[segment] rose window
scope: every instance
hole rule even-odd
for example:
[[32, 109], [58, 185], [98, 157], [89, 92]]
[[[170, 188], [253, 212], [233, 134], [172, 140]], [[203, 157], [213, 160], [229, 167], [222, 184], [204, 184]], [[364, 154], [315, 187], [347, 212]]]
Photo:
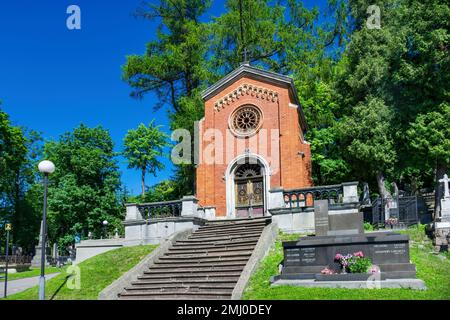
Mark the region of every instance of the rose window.
[[237, 109], [232, 115], [230, 120], [230, 127], [236, 134], [245, 136], [250, 135], [256, 132], [259, 128], [261, 124], [262, 115], [260, 110], [254, 106], [247, 105]]

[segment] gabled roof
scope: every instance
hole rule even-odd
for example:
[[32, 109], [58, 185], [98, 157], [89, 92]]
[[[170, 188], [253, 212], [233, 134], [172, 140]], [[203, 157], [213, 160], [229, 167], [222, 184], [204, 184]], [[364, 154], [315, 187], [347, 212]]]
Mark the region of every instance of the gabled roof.
[[288, 87], [294, 99], [294, 103], [298, 105], [298, 109], [301, 120], [302, 129], [305, 131], [307, 128], [306, 120], [302, 109], [300, 103], [294, 83], [293, 79], [291, 77], [268, 71], [263, 70], [253, 67], [248, 64], [241, 64], [238, 68], [231, 72], [201, 93], [202, 100], [206, 100], [223, 90], [223, 89], [239, 79], [245, 76], [258, 80]]

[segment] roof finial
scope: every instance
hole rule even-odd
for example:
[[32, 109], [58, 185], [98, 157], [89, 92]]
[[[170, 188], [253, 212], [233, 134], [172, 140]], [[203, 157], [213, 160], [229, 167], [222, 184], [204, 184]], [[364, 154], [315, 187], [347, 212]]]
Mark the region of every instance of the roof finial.
[[241, 65], [250, 65], [250, 62], [248, 58], [248, 54], [249, 52], [247, 48], [245, 46], [242, 51], [243, 58], [243, 62], [242, 60]]

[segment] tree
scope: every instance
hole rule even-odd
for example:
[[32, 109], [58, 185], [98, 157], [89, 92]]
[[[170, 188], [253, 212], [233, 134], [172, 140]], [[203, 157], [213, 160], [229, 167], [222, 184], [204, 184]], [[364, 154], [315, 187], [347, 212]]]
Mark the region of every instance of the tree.
[[411, 147], [416, 154], [416, 157], [420, 157], [424, 163], [428, 163], [435, 168], [435, 213], [440, 212], [440, 200], [442, 197], [442, 187], [438, 181], [447, 171], [450, 166], [450, 105], [446, 103], [442, 103], [436, 111], [431, 112], [419, 115], [411, 126], [407, 132]]
[[108, 132], [100, 126], [91, 129], [83, 124], [71, 131], [60, 136], [58, 141], [49, 141], [45, 143], [44, 150], [45, 158], [54, 162], [57, 170], [50, 176], [49, 195], [48, 201], [49, 211], [49, 236], [52, 241], [57, 241], [61, 248], [73, 243], [74, 235], [79, 234], [86, 237], [89, 231], [93, 233], [94, 237], [99, 237], [102, 233], [102, 220], [108, 220], [110, 228], [121, 228], [121, 223], [123, 219], [123, 213], [119, 198], [120, 176], [113, 142]]
[[225, 5], [227, 12], [214, 19], [211, 25], [211, 41], [212, 45], [211, 66], [212, 70], [219, 70], [224, 73], [215, 73], [218, 77], [236, 68], [244, 60], [243, 53], [244, 48], [249, 50], [248, 60], [255, 65], [283, 74], [300, 74], [300, 70], [310, 69], [312, 63], [316, 62], [317, 54], [323, 53], [323, 49], [334, 44], [337, 38], [343, 38], [342, 27], [345, 16], [340, 0], [329, 6], [334, 16], [328, 21], [333, 21], [332, 25], [325, 23], [319, 23], [320, 14], [317, 7], [310, 10], [305, 7], [301, 1], [288, 0], [284, 1], [252, 0], [228, 0]]
[[[22, 128], [12, 125], [7, 114], [0, 109], [0, 226], [0, 234], [4, 235], [4, 223], [8, 222], [17, 223], [16, 217], [21, 213], [17, 212], [21, 202], [21, 197], [23, 193], [22, 185], [20, 183], [20, 174], [27, 161], [27, 141]], [[16, 236], [12, 236], [14, 241], [18, 240]], [[14, 226], [13, 232], [16, 233], [16, 226]]]
[[13, 193], [14, 213], [12, 220], [14, 228], [12, 232], [15, 244], [20, 246], [26, 251], [32, 251], [34, 248], [34, 243], [38, 239], [41, 217], [42, 219], [42, 198], [43, 190], [42, 185], [38, 183], [39, 179], [39, 174], [37, 168], [38, 160], [42, 158], [42, 138], [39, 133], [29, 129], [22, 128], [25, 138], [25, 145], [27, 149], [27, 154], [26, 159], [15, 174], [14, 183], [15, 187]]
[[171, 110], [178, 111], [179, 107], [178, 101], [181, 96], [191, 96], [192, 92], [209, 76], [203, 64], [207, 53], [208, 34], [206, 24], [201, 22], [201, 17], [210, 5], [210, 0], [162, 0], [157, 4], [145, 3], [137, 10], [136, 15], [153, 21], [157, 20], [161, 21], [157, 32], [157, 39], [148, 43], [146, 53], [142, 55], [131, 55], [127, 57], [127, 61], [123, 68], [123, 79], [134, 89], [132, 96], [142, 98], [146, 93], [153, 92], [158, 95], [158, 102], [154, 108], [159, 108], [165, 104], [170, 106]]
[[142, 198], [145, 198], [145, 178], [147, 172], [156, 176], [156, 172], [164, 168], [163, 164], [159, 159], [163, 154], [163, 148], [168, 145], [167, 139], [168, 137], [165, 133], [160, 130], [161, 126], [154, 126], [154, 120], [152, 120], [148, 127], [141, 123], [136, 130], [129, 130], [124, 139], [124, 150], [123, 155], [128, 159], [128, 168], [135, 168], [141, 171], [141, 192]]
[[339, 135], [342, 144], [346, 146], [346, 161], [351, 164], [356, 178], [367, 181], [372, 177], [376, 176], [379, 191], [381, 195], [385, 197], [390, 195], [385, 185], [385, 174], [392, 172], [396, 158], [396, 152], [394, 148], [394, 142], [392, 129], [393, 113], [391, 109], [381, 99], [369, 96], [366, 101], [359, 103], [352, 111], [352, 115], [344, 117], [338, 125]]

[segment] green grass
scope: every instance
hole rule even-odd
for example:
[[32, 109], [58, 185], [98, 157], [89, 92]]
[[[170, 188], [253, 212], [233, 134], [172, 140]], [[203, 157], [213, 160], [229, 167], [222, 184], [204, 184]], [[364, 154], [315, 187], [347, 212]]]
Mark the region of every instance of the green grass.
[[[74, 283], [74, 277], [72, 277], [66, 272], [68, 267], [64, 268], [60, 274], [46, 282], [46, 300], [93, 300], [97, 299], [100, 292], [123, 274], [134, 266], [153, 250], [157, 247], [155, 246], [137, 246], [133, 247], [125, 247], [109, 251], [86, 260], [77, 265], [80, 269], [80, 289], [70, 289], [68, 285]], [[37, 286], [7, 297], [8, 300], [36, 300], [38, 297], [38, 288]]]
[[243, 299], [261, 299], [274, 300], [278, 299], [293, 300], [349, 300], [372, 299], [395, 300], [426, 299], [450, 299], [450, 262], [448, 254], [436, 254], [432, 253], [433, 249], [430, 240], [426, 237], [423, 226], [418, 226], [402, 232], [410, 235], [411, 242], [410, 255], [412, 262], [416, 264], [417, 272], [417, 277], [425, 281], [427, 287], [427, 291], [422, 291], [407, 289], [340, 289], [318, 288], [305, 288], [289, 286], [270, 287], [269, 280], [271, 276], [278, 274], [278, 265], [283, 260], [283, 255], [281, 241], [291, 240], [295, 240], [301, 235], [292, 235], [280, 234], [277, 240], [275, 247], [261, 263], [257, 271], [253, 274], [243, 295]]
[[[14, 273], [8, 273], [8, 281], [38, 276], [40, 275], [40, 268], [30, 268], [30, 270]], [[45, 272], [47, 274], [61, 272], [62, 268], [52, 267], [46, 267]], [[4, 278], [2, 278], [1, 280], [0, 278], [0, 282], [4, 282]], [[0, 275], [4, 276], [4, 272]]]

